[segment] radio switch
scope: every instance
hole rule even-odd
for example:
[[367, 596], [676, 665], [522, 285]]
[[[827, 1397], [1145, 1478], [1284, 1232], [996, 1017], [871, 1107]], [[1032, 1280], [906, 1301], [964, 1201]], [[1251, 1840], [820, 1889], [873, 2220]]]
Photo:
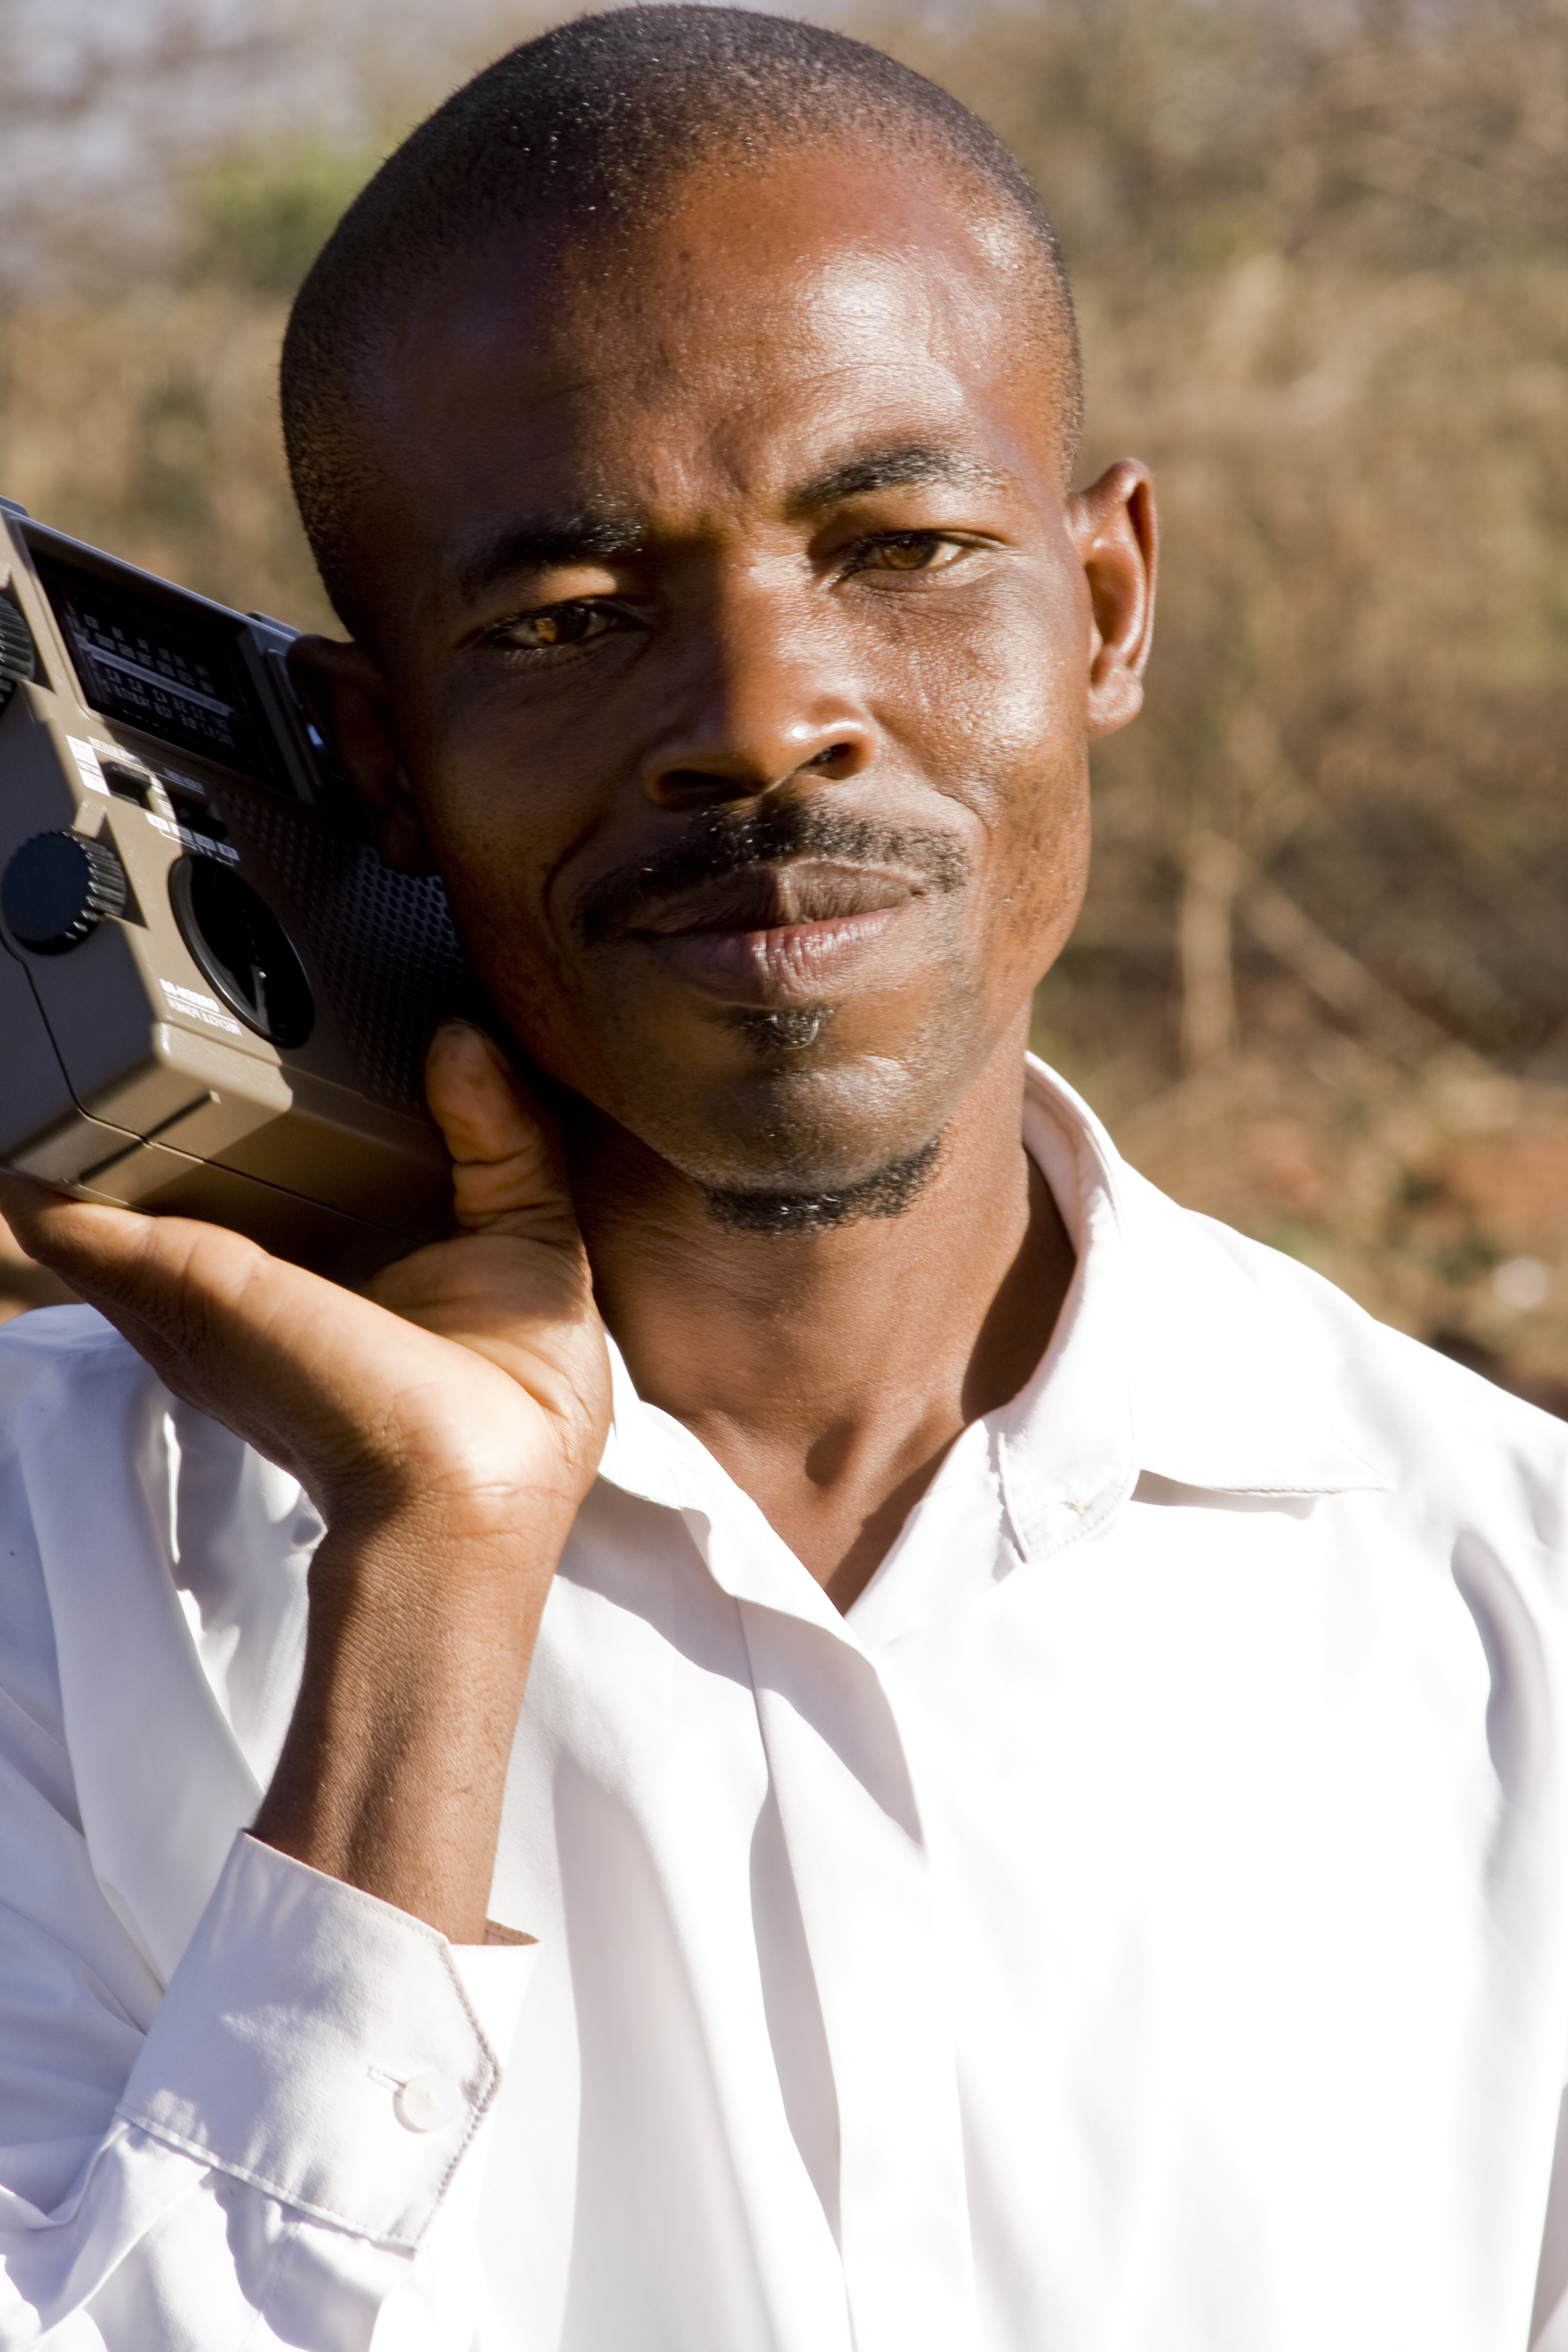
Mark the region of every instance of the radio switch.
[[145, 769], [131, 761], [100, 754], [100, 768], [111, 794], [129, 800], [144, 808], [148, 807], [154, 780]]
[[32, 680], [37, 673], [36, 655], [30, 632], [21, 614], [9, 595], [0, 591], [0, 709], [4, 709], [19, 683]]
[[0, 909], [10, 930], [22, 946], [40, 954], [61, 954], [79, 945], [105, 917], [121, 917], [127, 911], [130, 895], [125, 871], [111, 845], [68, 830], [37, 835], [16, 850], [0, 882]]
[[169, 799], [174, 818], [187, 832], [216, 841], [225, 841], [229, 828], [221, 815], [208, 804], [171, 790]]

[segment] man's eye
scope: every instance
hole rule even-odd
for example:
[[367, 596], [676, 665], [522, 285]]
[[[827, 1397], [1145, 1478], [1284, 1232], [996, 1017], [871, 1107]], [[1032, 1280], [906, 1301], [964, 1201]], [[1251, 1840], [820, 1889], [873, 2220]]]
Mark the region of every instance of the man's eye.
[[937, 533], [913, 532], [887, 536], [868, 544], [852, 568], [858, 571], [879, 570], [910, 572], [925, 572], [943, 569], [962, 557], [967, 551], [962, 542]]
[[490, 634], [491, 641], [505, 648], [526, 651], [543, 651], [582, 645], [626, 625], [626, 616], [615, 607], [602, 603], [583, 601], [563, 603], [514, 617], [498, 625]]

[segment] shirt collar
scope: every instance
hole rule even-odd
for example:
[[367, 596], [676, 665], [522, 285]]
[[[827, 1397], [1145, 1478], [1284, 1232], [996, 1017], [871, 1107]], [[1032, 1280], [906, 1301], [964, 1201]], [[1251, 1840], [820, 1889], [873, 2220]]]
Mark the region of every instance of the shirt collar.
[[858, 1639], [827, 1595], [791, 1551], [752, 1496], [734, 1483], [706, 1447], [674, 1417], [639, 1398], [617, 1345], [609, 1340], [613, 1389], [613, 1421], [598, 1475], [625, 1491], [682, 1514], [700, 1556], [719, 1587], [735, 1597], [806, 1619], [854, 1646]]
[[1059, 1076], [1031, 1056], [1026, 1082], [1025, 1145], [1050, 1183], [1078, 1253], [1078, 1267], [1048, 1350], [1030, 1382], [997, 1416], [1009, 1510], [1026, 1550], [1058, 1547], [1074, 1533], [1092, 1533], [1147, 1472], [1197, 1490], [1286, 1498], [1386, 1489], [1392, 1482], [1344, 1433], [1348, 1412], [1323, 1319], [1313, 1318], [1294, 1278], [1265, 1286], [1245, 1269], [1252, 1246], [1168, 1200], [1122, 1161], [1097, 1118]]
[[[1144, 1471], [1197, 1490], [1285, 1498], [1386, 1489], [1392, 1481], [1349, 1442], [1340, 1423], [1348, 1418], [1323, 1329], [1287, 1283], [1262, 1287], [1210, 1221], [1177, 1208], [1124, 1163], [1093, 1113], [1056, 1073], [1029, 1057], [1022, 1131], [1026, 1147], [1050, 1185], [1077, 1254], [1077, 1268], [1048, 1349], [1020, 1394], [988, 1418], [995, 1432], [1006, 1506], [1022, 1550], [1034, 1558], [1090, 1537], [1125, 1501]], [[641, 1400], [613, 1343], [614, 1420], [600, 1474], [623, 1489], [689, 1514], [711, 1508], [717, 1464], [689, 1431]]]

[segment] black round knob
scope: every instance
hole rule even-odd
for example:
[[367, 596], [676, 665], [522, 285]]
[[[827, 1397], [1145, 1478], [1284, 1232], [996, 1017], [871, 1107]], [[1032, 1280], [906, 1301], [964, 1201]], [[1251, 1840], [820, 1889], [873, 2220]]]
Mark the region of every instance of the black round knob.
[[12, 934], [23, 946], [41, 954], [64, 953], [85, 940], [103, 917], [121, 915], [129, 899], [125, 874], [114, 851], [106, 844], [66, 830], [36, 835], [16, 850], [0, 882], [0, 909]]

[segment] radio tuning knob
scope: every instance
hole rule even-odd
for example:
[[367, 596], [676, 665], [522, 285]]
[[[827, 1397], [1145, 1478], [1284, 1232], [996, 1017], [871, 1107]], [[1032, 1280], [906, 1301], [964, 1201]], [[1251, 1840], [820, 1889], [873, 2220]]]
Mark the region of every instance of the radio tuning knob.
[[37, 835], [21, 845], [11, 857], [0, 884], [0, 910], [12, 935], [25, 947], [39, 954], [63, 953], [81, 943], [105, 916], [121, 916], [129, 901], [129, 889], [123, 867], [109, 844], [66, 830]]

